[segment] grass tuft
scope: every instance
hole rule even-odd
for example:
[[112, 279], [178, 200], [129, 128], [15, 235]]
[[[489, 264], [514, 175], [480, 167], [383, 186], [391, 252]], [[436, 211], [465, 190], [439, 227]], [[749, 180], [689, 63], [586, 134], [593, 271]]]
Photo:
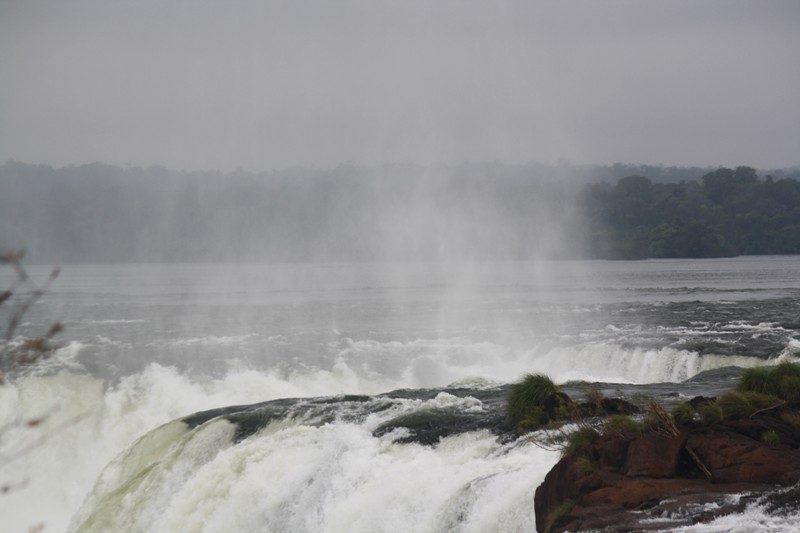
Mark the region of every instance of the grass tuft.
[[722, 409], [720, 407], [716, 402], [707, 402], [697, 406], [697, 411], [700, 415], [704, 423], [710, 425], [721, 421], [723, 417]]
[[740, 376], [737, 388], [740, 392], [749, 391], [770, 395], [777, 395], [777, 388], [771, 375], [770, 369], [762, 367], [745, 369]]
[[644, 429], [644, 425], [624, 415], [613, 415], [607, 418], [603, 426], [603, 435], [615, 435], [628, 437], [643, 433]]
[[782, 420], [793, 427], [800, 428], [800, 413], [792, 410], [781, 410], [779, 415]]
[[717, 397], [716, 403], [721, 411], [722, 419], [738, 419], [746, 417], [756, 411], [743, 394], [735, 391], [726, 391]]
[[783, 403], [783, 400], [774, 395], [760, 393], [752, 391], [744, 391], [740, 394], [756, 409], [768, 409]]
[[549, 533], [558, 520], [564, 516], [568, 515], [575, 507], [575, 502], [572, 500], [567, 500], [554, 508], [548, 515], [545, 527], [545, 532]]
[[584, 395], [587, 403], [593, 407], [595, 413], [602, 413], [604, 410], [603, 405], [603, 401], [605, 398], [602, 392], [592, 385], [584, 381], [579, 384], [579, 389]]
[[775, 367], [772, 372], [777, 375], [778, 387], [778, 396], [790, 403], [796, 403], [800, 402], [800, 365], [788, 362], [784, 362]]
[[521, 380], [511, 385], [509, 392], [507, 404], [507, 414], [513, 426], [519, 428], [536, 429], [547, 422], [547, 416], [543, 406], [547, 399], [558, 393], [559, 389], [549, 377], [543, 374], [526, 374]]
[[695, 413], [694, 408], [688, 403], [684, 402], [676, 405], [671, 409], [671, 414], [676, 424], [680, 426], [689, 424], [694, 421]]
[[784, 362], [772, 368], [762, 367], [747, 369], [741, 375], [737, 388], [741, 392], [749, 391], [774, 396], [793, 404], [800, 403], [800, 365], [789, 362]]
[[578, 429], [567, 436], [567, 443], [562, 452], [563, 455], [569, 455], [584, 447], [588, 446], [595, 442], [601, 435], [593, 428], [587, 426]]
[[577, 458], [574, 463], [576, 469], [581, 475], [586, 475], [594, 471], [595, 467], [589, 458], [581, 456]]
[[763, 432], [761, 436], [761, 441], [767, 444], [780, 444], [780, 437], [776, 431], [772, 430], [768, 430]]

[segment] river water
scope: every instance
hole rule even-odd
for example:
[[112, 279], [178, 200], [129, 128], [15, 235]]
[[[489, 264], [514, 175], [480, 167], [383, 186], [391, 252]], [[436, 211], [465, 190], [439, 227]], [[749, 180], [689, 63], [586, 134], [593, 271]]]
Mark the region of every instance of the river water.
[[[502, 419], [503, 386], [526, 372], [545, 372], [558, 382], [590, 381], [608, 392], [676, 399], [729, 387], [734, 374], [714, 369], [763, 365], [800, 357], [800, 256], [695, 260], [518, 262], [508, 263], [225, 265], [68, 265], [44, 299], [28, 314], [22, 333], [39, 331], [56, 319], [65, 323], [60, 349], [51, 358], [0, 389], [2, 433], [0, 479], [16, 489], [0, 498], [5, 531], [21, 531], [43, 522], [47, 531], [299, 531], [358, 532], [397, 531], [530, 531], [533, 527], [533, 493], [559, 455], [520, 439], [501, 438], [486, 427], [467, 424], [425, 443], [391, 421], [419, 413], [445, 413], [462, 421]], [[755, 507], [737, 518], [740, 527], [760, 523], [762, 530], [789, 531], [791, 519], [767, 516]], [[185, 422], [176, 420], [199, 411], [271, 401], [257, 408], [220, 411]], [[43, 415], [46, 423], [32, 429], [13, 422]], [[698, 531], [736, 531], [722, 522], [698, 527]], [[49, 269], [30, 267], [32, 277], [43, 280]], [[1, 273], [0, 286], [10, 285], [11, 272]]]

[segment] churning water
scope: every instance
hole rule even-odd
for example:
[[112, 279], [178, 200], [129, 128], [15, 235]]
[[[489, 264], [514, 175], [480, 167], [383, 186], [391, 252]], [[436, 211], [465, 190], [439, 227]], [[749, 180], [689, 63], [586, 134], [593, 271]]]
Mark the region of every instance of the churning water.
[[[731, 385], [723, 376], [685, 381], [702, 372], [732, 365], [744, 367], [797, 359], [800, 349], [800, 257], [747, 257], [732, 259], [679, 261], [440, 264], [270, 265], [137, 265], [66, 266], [52, 291], [27, 318], [26, 330], [33, 332], [54, 320], [64, 321], [63, 345], [54, 357], [0, 390], [2, 482], [16, 484], [13, 493], [0, 497], [4, 531], [21, 531], [42, 522], [48, 531], [273, 531], [277, 532], [480, 531], [533, 531], [533, 493], [559, 455], [521, 440], [498, 438], [490, 429], [502, 421], [503, 386], [526, 372], [545, 372], [559, 382], [582, 380], [603, 382], [602, 388], [667, 397], [691, 396]], [[690, 531], [731, 531], [743, 524], [760, 523], [769, 530], [789, 531], [790, 519], [767, 516], [755, 506], [734, 521], [700, 526]], [[420, 415], [435, 417], [446, 430], [427, 441], [394, 421]], [[13, 421], [47, 415], [43, 427], [21, 427]]]

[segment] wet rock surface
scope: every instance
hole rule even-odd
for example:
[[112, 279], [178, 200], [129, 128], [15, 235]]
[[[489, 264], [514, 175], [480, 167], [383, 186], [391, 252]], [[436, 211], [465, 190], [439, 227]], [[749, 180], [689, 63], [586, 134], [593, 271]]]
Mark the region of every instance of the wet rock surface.
[[[654, 431], [631, 437], [615, 435], [603, 437], [560, 460], [537, 489], [535, 498], [536, 528], [540, 532], [583, 531], [599, 530], [616, 532], [661, 530], [708, 521], [723, 515], [741, 512], [749, 503], [758, 502], [775, 515], [797, 510], [800, 491], [800, 428], [784, 420], [789, 410], [774, 409], [751, 417], [704, 426], [697, 424], [681, 427], [679, 435], [673, 436]], [[771, 443], [764, 442], [762, 435], [769, 430], [780, 436]]]
[[[401, 389], [374, 396], [360, 395], [346, 395], [312, 398], [287, 398], [246, 405], [230, 406], [203, 411], [184, 417], [183, 421], [192, 429], [216, 417], [223, 417], [236, 425], [236, 442], [240, 441], [259, 431], [274, 421], [289, 418], [302, 418], [307, 424], [318, 425], [337, 420], [362, 420], [370, 414], [390, 409], [395, 401], [412, 400], [429, 401], [444, 393], [459, 398], [473, 398], [481, 403], [481, 409], [468, 410], [457, 406], [434, 409], [423, 408], [411, 413], [404, 413], [378, 427], [374, 434], [379, 436], [404, 427], [407, 435], [398, 437], [398, 441], [434, 445], [442, 438], [470, 431], [488, 430], [504, 443], [520, 437], [506, 416], [506, 403], [509, 387], [503, 385], [489, 388], [452, 387], [425, 389]], [[730, 387], [742, 370], [729, 367], [702, 373], [682, 383], [663, 383], [642, 385], [593, 383], [589, 385], [604, 394], [632, 398], [644, 397], [666, 404], [677, 401], [678, 397], [693, 396], [702, 392], [714, 394]], [[598, 414], [630, 414], [639, 411], [634, 403], [616, 398], [605, 398], [599, 409], [583, 399], [582, 383], [567, 383], [560, 388], [575, 402], [580, 416], [594, 416]]]

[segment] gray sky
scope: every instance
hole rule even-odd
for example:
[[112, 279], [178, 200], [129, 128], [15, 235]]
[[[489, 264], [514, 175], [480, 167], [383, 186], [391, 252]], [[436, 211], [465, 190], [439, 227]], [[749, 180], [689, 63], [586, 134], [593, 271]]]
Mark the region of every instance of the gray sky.
[[675, 165], [748, 165], [765, 168], [800, 165], [800, 1], [670, 0], [599, 1], [345, 0], [159, 0], [0, 0], [0, 163], [8, 159], [64, 165], [96, 161], [142, 165], [159, 164], [182, 169], [269, 169], [298, 164], [328, 167], [348, 160], [362, 164], [482, 161], [603, 163], [622, 162]]

